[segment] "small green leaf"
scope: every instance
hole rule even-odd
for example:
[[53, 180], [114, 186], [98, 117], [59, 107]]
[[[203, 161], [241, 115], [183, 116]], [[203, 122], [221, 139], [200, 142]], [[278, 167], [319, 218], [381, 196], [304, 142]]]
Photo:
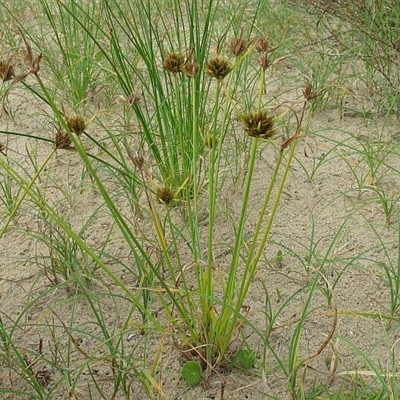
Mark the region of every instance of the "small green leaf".
[[182, 373], [183, 380], [189, 384], [191, 386], [195, 386], [199, 384], [201, 380], [202, 371], [200, 366], [198, 362], [194, 361], [188, 361], [183, 365], [181, 373]]
[[281, 249], [280, 248], [277, 252], [277, 261], [278, 263], [282, 263], [283, 259], [283, 253]]
[[256, 359], [255, 355], [253, 351], [248, 349], [240, 349], [236, 354], [233, 360], [233, 366], [239, 369], [242, 369], [247, 370], [251, 368], [255, 365]]

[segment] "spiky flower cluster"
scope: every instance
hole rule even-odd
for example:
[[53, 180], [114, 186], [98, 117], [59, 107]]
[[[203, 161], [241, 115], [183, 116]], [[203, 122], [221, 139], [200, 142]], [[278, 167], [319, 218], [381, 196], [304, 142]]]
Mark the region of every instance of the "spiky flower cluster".
[[206, 68], [206, 72], [209, 77], [217, 79], [218, 81], [222, 81], [231, 71], [232, 70], [232, 66], [229, 62], [229, 61], [225, 59], [218, 56], [217, 57], [210, 59], [207, 63]]
[[180, 53], [170, 53], [164, 58], [163, 63], [163, 68], [167, 71], [174, 75], [175, 75], [183, 71], [183, 68], [185, 64], [185, 58], [184, 54]]
[[168, 205], [169, 204], [173, 202], [174, 198], [174, 193], [169, 187], [165, 186], [161, 187], [158, 187], [156, 193], [157, 198], [160, 203]]
[[194, 61], [192, 52], [188, 57], [181, 53], [170, 53], [164, 58], [163, 63], [163, 69], [169, 72], [173, 75], [177, 75], [178, 73], [182, 73], [189, 77], [195, 76], [198, 70], [198, 64]]
[[235, 57], [238, 57], [245, 53], [249, 47], [251, 43], [251, 41], [244, 39], [242, 33], [240, 36], [236, 38], [232, 38], [228, 44], [228, 46], [230, 50]]
[[274, 118], [265, 111], [258, 111], [253, 113], [248, 113], [241, 116], [244, 125], [244, 129], [247, 134], [252, 137], [266, 139], [271, 138], [277, 134], [274, 127]]
[[256, 42], [255, 48], [257, 52], [259, 55], [258, 61], [262, 68], [265, 70], [271, 65], [268, 55], [269, 47], [269, 43], [267, 38], [263, 37], [260, 37]]
[[194, 77], [197, 73], [199, 68], [198, 64], [191, 58], [189, 59], [187, 59], [183, 68], [183, 73], [190, 78]]
[[70, 131], [78, 135], [82, 134], [86, 128], [86, 123], [83, 117], [78, 115], [76, 115], [67, 119], [67, 124]]
[[69, 138], [68, 134], [60, 129], [56, 132], [55, 145], [57, 149], [72, 150], [73, 148], [70, 137]]
[[133, 91], [129, 96], [125, 97], [124, 96], [120, 96], [124, 102], [130, 106], [132, 106], [140, 102], [141, 97], [139, 93], [135, 91]]
[[309, 81], [303, 91], [304, 99], [305, 97], [306, 101], [310, 101], [314, 99], [320, 95], [321, 93], [321, 91], [320, 90], [314, 91], [312, 85]]

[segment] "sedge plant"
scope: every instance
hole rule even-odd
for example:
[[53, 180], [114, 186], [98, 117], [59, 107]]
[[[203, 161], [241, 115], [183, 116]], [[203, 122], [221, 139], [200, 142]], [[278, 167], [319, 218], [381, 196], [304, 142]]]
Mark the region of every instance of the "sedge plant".
[[[76, 129], [39, 72], [43, 56], [35, 54], [21, 29], [29, 71], [24, 76], [34, 79], [36, 86], [25, 84], [51, 111], [59, 129], [55, 139], [55, 146], [29, 181], [0, 159], [0, 165], [23, 191], [22, 199], [28, 196], [57, 228], [61, 238], [68, 237], [74, 245], [74, 251], [94, 263], [122, 292], [141, 315], [141, 330], [152, 324], [162, 331], [172, 335], [176, 346], [187, 360], [197, 359], [209, 375], [227, 359], [233, 339], [239, 334], [246, 320], [242, 314], [242, 308], [260, 264], [264, 249], [268, 243], [297, 146], [302, 136], [302, 126], [307, 106], [323, 92], [308, 85], [304, 90], [304, 99], [291, 106], [285, 103], [267, 107], [272, 101], [265, 97], [267, 72], [271, 64], [271, 49], [265, 37], [245, 46], [233, 62], [224, 55], [219, 44], [215, 56], [210, 49], [218, 1], [209, 0], [208, 7], [201, 7], [198, 2], [182, 2], [186, 9], [179, 9], [183, 25], [176, 28], [167, 39], [168, 47], [163, 44], [161, 33], [168, 31], [168, 25], [157, 4], [154, 9], [149, 2], [126, 3], [111, 0], [103, 2], [108, 29], [98, 26], [94, 32], [88, 28], [89, 23], [98, 23], [91, 14], [75, 2], [60, 2], [56, 3], [84, 30], [100, 52], [126, 103], [125, 120], [135, 118], [139, 127], [137, 132], [116, 137], [107, 125], [103, 123], [108, 145], [86, 132], [86, 123]], [[134, 290], [123, 282], [103, 258], [104, 254], [89, 246], [77, 231], [68, 224], [34, 188], [49, 161], [54, 158], [57, 150], [75, 149], [109, 212], [124, 244], [128, 248], [137, 268], [137, 285]], [[234, 235], [230, 244], [231, 254], [228, 259], [226, 273], [216, 263], [218, 206], [223, 187], [221, 173], [226, 164], [225, 151], [229, 143], [231, 126], [244, 132], [250, 144], [241, 203], [238, 214], [232, 218]], [[116, 176], [119, 172], [129, 181], [141, 185], [152, 227], [149, 241], [143, 240], [132, 227], [130, 216], [123, 213], [114, 201], [112, 191], [102, 174], [105, 168], [110, 168]], [[259, 83], [251, 109], [242, 112], [235, 99], [240, 82], [235, 75], [245, 61], [252, 57], [257, 59], [256, 75]], [[252, 183], [257, 167], [257, 156], [261, 146], [271, 146], [276, 152], [275, 164], [265, 187], [265, 195], [260, 204], [253, 204]], [[296, 123], [289, 137], [280, 138], [278, 124], [289, 114], [294, 114]], [[255, 229], [248, 244], [245, 232], [250, 210], [258, 206]], [[103, 157], [90, 154], [85, 147], [85, 138], [98, 146]], [[152, 311], [154, 305], [163, 310], [166, 327], [162, 328]], [[207, 203], [206, 228], [202, 224], [200, 213], [202, 201]], [[154, 245], [153, 237], [158, 247], [158, 257], [151, 257], [147, 250], [149, 244]], [[90, 306], [93, 299], [86, 285], [82, 284], [81, 288]], [[123, 36], [132, 48], [133, 57], [122, 46]], [[92, 306], [100, 325], [103, 318], [100, 310]], [[185, 209], [181, 219], [176, 212], [176, 204]], [[109, 347], [110, 335], [104, 330], [104, 341]], [[291, 368], [295, 371], [299, 364], [292, 359]], [[133, 81], [141, 85], [138, 96]], [[138, 141], [133, 140], [134, 133], [139, 133]], [[127, 166], [126, 159], [131, 160], [131, 170]], [[304, 323], [308, 311], [306, 307], [303, 316]], [[300, 337], [301, 323], [295, 338]], [[297, 341], [291, 346], [297, 351]], [[238, 129], [235, 118], [242, 124]], [[297, 380], [293, 374], [291, 385]], [[198, 22], [202, 11], [203, 22]], [[182, 48], [174, 49], [177, 42]]]

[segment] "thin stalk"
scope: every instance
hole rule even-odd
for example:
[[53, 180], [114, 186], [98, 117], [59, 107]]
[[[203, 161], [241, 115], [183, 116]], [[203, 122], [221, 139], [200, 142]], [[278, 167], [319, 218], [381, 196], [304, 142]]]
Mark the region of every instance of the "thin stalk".
[[[203, 273], [200, 274], [202, 280], [200, 292], [201, 296], [203, 324], [206, 333], [208, 337], [208, 344], [212, 344], [214, 340], [214, 328], [213, 324], [214, 316], [214, 288], [213, 267], [214, 269], [213, 249], [215, 210], [217, 193], [218, 173], [215, 168], [217, 160], [220, 154], [217, 150], [217, 142], [219, 138], [217, 134], [218, 131], [217, 126], [219, 110], [219, 104], [222, 85], [222, 81], [217, 83], [216, 95], [214, 108], [213, 123], [210, 141], [211, 149], [209, 159], [209, 168], [208, 181], [209, 186], [208, 193], [209, 195], [208, 235], [207, 264]], [[211, 360], [213, 350], [211, 346], [207, 347], [207, 360]]]
[[[46, 166], [53, 157], [57, 149], [53, 149], [53, 150], [48, 156], [36, 172], [31, 181], [24, 189], [24, 193], [19, 200], [15, 205], [12, 210], [7, 220], [0, 231], [0, 238], [3, 236], [9, 225], [15, 216], [19, 208], [24, 200], [31, 190], [36, 181], [39, 177]], [[9, 174], [10, 170], [5, 163], [2, 168]]]
[[244, 193], [238, 228], [236, 231], [236, 236], [232, 259], [227, 284], [224, 293], [220, 321], [221, 321], [220, 330], [222, 331], [224, 326], [228, 321], [231, 311], [232, 301], [234, 297], [236, 284], [238, 264], [239, 265], [241, 245], [243, 241], [243, 235], [245, 223], [247, 216], [248, 204], [252, 179], [254, 168], [258, 142], [257, 140], [253, 140], [251, 145], [249, 161], [245, 184]]
[[[191, 189], [185, 193], [187, 202], [192, 251], [195, 264], [197, 266], [201, 252], [200, 248], [198, 211], [198, 200], [199, 180], [197, 167], [198, 165], [198, 151], [199, 141], [198, 113], [197, 109], [198, 105], [198, 97], [196, 93], [196, 83], [195, 79], [191, 79], [192, 91], [191, 89], [192, 102], [191, 100], [192, 108], [191, 112], [192, 116], [192, 124], [191, 128], [192, 140], [191, 176], [188, 183]], [[193, 191], [193, 195], [191, 195], [191, 191]], [[193, 209], [192, 206], [192, 200], [193, 202]]]

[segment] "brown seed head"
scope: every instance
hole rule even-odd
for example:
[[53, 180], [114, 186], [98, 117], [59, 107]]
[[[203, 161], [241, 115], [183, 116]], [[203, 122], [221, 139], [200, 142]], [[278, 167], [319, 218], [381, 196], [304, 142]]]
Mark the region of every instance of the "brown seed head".
[[268, 39], [265, 37], [261, 37], [257, 39], [256, 42], [255, 48], [258, 53], [261, 53], [268, 52], [269, 48], [269, 46]]
[[174, 193], [169, 187], [165, 186], [161, 187], [158, 187], [156, 193], [158, 201], [163, 204], [170, 204], [174, 199]]
[[244, 129], [247, 134], [252, 137], [266, 139], [271, 138], [277, 134], [274, 128], [274, 118], [268, 115], [267, 111], [257, 111], [259, 112], [245, 114], [241, 116], [244, 125]]
[[141, 97], [139, 93], [135, 92], [132, 92], [125, 100], [128, 105], [132, 106], [136, 104], [140, 101]]
[[140, 170], [142, 170], [144, 166], [144, 160], [143, 156], [139, 155], [133, 155], [131, 159], [135, 166]]
[[321, 91], [314, 91], [312, 87], [312, 85], [309, 81], [306, 86], [304, 90], [303, 89], [303, 94], [307, 102], [314, 99], [320, 95]]
[[194, 77], [197, 73], [199, 69], [199, 65], [197, 63], [190, 60], [184, 64], [183, 70], [182, 72], [187, 76], [190, 78]]
[[14, 68], [12, 64], [12, 58], [10, 58], [6, 61], [8, 62], [4, 62], [0, 61], [0, 79], [4, 82], [11, 80], [15, 75], [14, 72]]
[[86, 125], [85, 121], [83, 117], [79, 115], [75, 115], [67, 119], [67, 124], [70, 130], [74, 133], [78, 135], [81, 135], [84, 131], [86, 129]]
[[163, 68], [167, 71], [174, 75], [178, 74], [178, 73], [182, 72], [185, 64], [185, 57], [183, 54], [179, 53], [170, 53], [164, 58], [163, 63]]
[[229, 43], [228, 46], [230, 50], [236, 58], [237, 57], [238, 57], [245, 53], [246, 51], [249, 47], [251, 42], [245, 39], [244, 39], [242, 35], [239, 36], [241, 37], [236, 38], [232, 38]]
[[0, 142], [0, 153], [1, 153], [5, 154], [6, 146], [4, 144]]
[[20, 29], [19, 29], [23, 40], [25, 44], [25, 59], [28, 65], [30, 71], [29, 72], [35, 75], [37, 75], [40, 69], [40, 64], [42, 57], [42, 53], [35, 57], [33, 54], [32, 48], [30, 44], [27, 40], [22, 30]]
[[62, 131], [63, 130], [59, 129], [56, 134], [55, 143], [56, 148], [59, 149], [69, 150], [73, 149], [73, 148], [70, 137], [69, 137], [67, 133]]
[[217, 79], [219, 81], [221, 81], [231, 72], [232, 68], [231, 64], [225, 59], [222, 58], [218, 56], [214, 58], [210, 60], [209, 60], [206, 66], [206, 72], [209, 77]]
[[262, 53], [261, 53], [258, 59], [258, 61], [261, 66], [265, 71], [271, 64], [268, 57], [268, 52], [264, 52]]

